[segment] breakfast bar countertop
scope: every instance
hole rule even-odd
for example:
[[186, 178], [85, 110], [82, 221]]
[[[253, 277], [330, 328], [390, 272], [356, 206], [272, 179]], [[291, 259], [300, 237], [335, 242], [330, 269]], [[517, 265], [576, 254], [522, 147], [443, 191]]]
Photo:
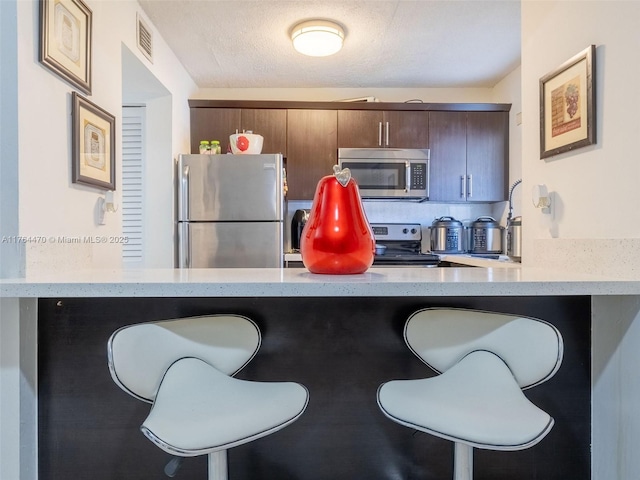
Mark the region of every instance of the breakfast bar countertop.
[[[497, 304], [501, 310], [526, 311], [530, 308], [549, 308], [568, 318], [566, 331], [572, 333], [580, 329], [568, 326], [574, 323], [588, 333], [579, 345], [590, 350], [579, 367], [592, 379], [587, 411], [592, 408], [591, 423], [583, 430], [591, 457], [591, 477], [595, 480], [619, 478], [619, 471], [640, 472], [640, 464], [633, 454], [640, 438], [640, 429], [619, 420], [629, 414], [624, 406], [640, 403], [640, 381], [629, 365], [640, 361], [640, 275], [622, 275], [614, 270], [596, 274], [573, 272], [567, 269], [550, 269], [523, 265], [518, 268], [421, 267], [395, 268], [371, 268], [364, 275], [313, 275], [303, 268], [247, 269], [115, 269], [29, 273], [23, 278], [0, 279], [0, 336], [5, 346], [0, 364], [3, 370], [0, 387], [10, 401], [4, 402], [3, 423], [0, 439], [8, 452], [27, 452], [23, 455], [4, 455], [7, 459], [20, 458], [10, 465], [16, 473], [10, 478], [37, 478], [38, 458], [38, 404], [42, 390], [30, 388], [43, 373], [38, 371], [39, 342], [43, 340], [38, 326], [46, 326], [54, 333], [59, 327], [57, 318], [74, 319], [62, 322], [70, 329], [58, 333], [66, 352], [69, 348], [67, 336], [82, 345], [92, 328], [100, 332], [99, 342], [90, 343], [100, 349], [97, 368], [104, 369], [104, 321], [115, 321], [102, 305], [118, 310], [124, 304], [136, 304], [140, 312], [153, 305], [155, 310], [139, 319], [165, 315], [163, 305], [174, 305], [166, 313], [212, 311], [219, 305], [234, 310], [239, 304], [273, 317], [271, 334], [278, 330], [291, 342], [293, 330], [302, 338], [309, 335], [309, 323], [325, 321], [322, 297], [334, 297], [334, 312], [344, 305], [359, 310], [363, 304], [380, 308], [377, 326], [367, 324], [368, 331], [384, 336], [385, 349], [390, 339], [388, 318], [401, 306], [407, 310], [422, 303], [415, 298], [428, 299], [427, 303], [462, 305], [491, 310]], [[324, 342], [338, 349], [340, 368], [354, 357], [351, 347], [342, 349], [344, 339], [354, 339], [349, 309], [321, 331], [336, 335], [341, 341]], [[91, 313], [83, 326], [80, 322], [82, 315], [75, 316], [66, 311], [70, 304], [81, 305]], [[307, 304], [314, 313], [309, 322], [298, 322], [300, 306]], [[309, 361], [305, 351], [305, 361], [288, 363], [321, 366], [324, 383], [326, 361]], [[592, 310], [575, 317], [575, 301]], [[279, 318], [282, 308], [289, 311], [289, 322]], [[370, 298], [373, 302], [354, 302], [353, 297]], [[374, 316], [358, 317], [362, 323], [370, 321]], [[358, 372], [370, 370], [380, 373], [377, 368], [357, 368]], [[70, 378], [65, 370], [55, 378]], [[575, 352], [579, 344], [573, 343], [569, 352]], [[619, 463], [611, 462], [611, 458], [625, 458]], [[158, 297], [158, 304], [145, 300]], [[392, 361], [383, 360], [383, 365], [393, 365]], [[21, 476], [21, 470], [35, 473]], [[49, 317], [40, 319], [49, 308]], [[129, 311], [129, 320], [138, 314]], [[334, 361], [335, 353], [327, 357]]]
[[355, 275], [323, 275], [313, 274], [302, 268], [278, 269], [98, 269], [40, 274], [28, 274], [23, 278], [0, 279], [0, 297], [222, 297], [271, 297], [294, 296], [310, 297], [377, 296], [387, 297], [408, 296], [484, 296], [640, 295], [640, 279], [578, 273], [522, 266], [518, 268], [470, 268], [466, 267], [424, 268], [370, 268], [366, 273]]

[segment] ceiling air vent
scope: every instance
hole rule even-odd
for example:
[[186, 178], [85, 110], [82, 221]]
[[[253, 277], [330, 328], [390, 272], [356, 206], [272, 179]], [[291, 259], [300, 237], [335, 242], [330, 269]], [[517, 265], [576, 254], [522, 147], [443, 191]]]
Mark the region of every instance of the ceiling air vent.
[[143, 20], [139, 14], [137, 14], [137, 41], [138, 47], [149, 61], [153, 62], [153, 35], [151, 30]]

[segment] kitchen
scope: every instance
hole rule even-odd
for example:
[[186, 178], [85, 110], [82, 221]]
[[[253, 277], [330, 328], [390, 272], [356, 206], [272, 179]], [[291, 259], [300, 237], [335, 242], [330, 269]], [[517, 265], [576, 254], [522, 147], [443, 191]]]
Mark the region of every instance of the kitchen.
[[[625, 84], [629, 69], [638, 70], [626, 34], [637, 31], [637, 3], [615, 3], [618, 10], [610, 9], [610, 3], [592, 3], [577, 10], [563, 2], [522, 2], [522, 67], [514, 74], [517, 78], [501, 88], [518, 90], [513, 101], [511, 132], [521, 132], [521, 141], [510, 137], [510, 146], [520, 152], [522, 172], [509, 180], [524, 179], [519, 191], [523, 199], [520, 213], [527, 222], [523, 242], [523, 264], [619, 278], [637, 278], [639, 256], [628, 253], [637, 251], [637, 224], [626, 220], [634, 217], [636, 164], [633, 159], [636, 120], [631, 115]], [[54, 122], [68, 114], [68, 88], [45, 71], [33, 59], [37, 5], [27, 2], [2, 2], [3, 40], [13, 32], [13, 43], [21, 42], [18, 56], [3, 61], [3, 127], [2, 223], [3, 235], [39, 235], [45, 233], [75, 236], [76, 232], [85, 233], [85, 225], [92, 222], [96, 191], [69, 187], [67, 129], [64, 122]], [[539, 161], [538, 79], [576, 52], [591, 44], [603, 45], [607, 60], [605, 69], [598, 71], [599, 96], [598, 145], [548, 162]], [[187, 133], [177, 125], [188, 125], [188, 110], [183, 99], [196, 97], [197, 88], [170, 58], [170, 52], [160, 49], [153, 65], [147, 66], [165, 85], [148, 100], [155, 112], [173, 112], [168, 131], [152, 148], [169, 148], [168, 161], [189, 149]], [[118, 112], [122, 101], [119, 89], [109, 85], [121, 85], [120, 60], [137, 48], [123, 26], [122, 38], [130, 52], [123, 54], [121, 45], [103, 41], [105, 34], [121, 23], [114, 19], [135, 17], [136, 7], [123, 1], [116, 12], [107, 3], [92, 2], [96, 22], [95, 37], [96, 56], [111, 65], [102, 67], [103, 81], [97, 82], [93, 99], [112, 112]], [[21, 271], [41, 268], [51, 271], [64, 267], [101, 269], [117, 263], [120, 250], [65, 249], [61, 246], [24, 246], [2, 245], [2, 277], [12, 277]], [[625, 478], [615, 474], [619, 467], [599, 458], [616, 458], [616, 453], [598, 455], [599, 448], [612, 452], [602, 444], [618, 445], [612, 450], [625, 458], [627, 472], [638, 468], [632, 456], [623, 454], [634, 442], [618, 444], [615, 436], [609, 437], [607, 425], [594, 423], [594, 472], [602, 472], [597, 478]], [[594, 319], [600, 313], [604, 323], [593, 335], [612, 336], [605, 319], [633, 317], [633, 298], [621, 297], [620, 304], [599, 296], [594, 301]], [[633, 353], [633, 327], [619, 346], [598, 350], [593, 360], [603, 362], [594, 369], [594, 376], [608, 373], [609, 358]], [[527, 201], [535, 184], [547, 184], [554, 195], [555, 216], [543, 214]], [[458, 99], [438, 97], [443, 92], [433, 91], [434, 101], [492, 101], [492, 92], [459, 92]], [[617, 371], [622, 381], [613, 398], [621, 400], [637, 398], [630, 375]], [[314, 95], [317, 100], [356, 97], [369, 92], [321, 92], [313, 91], [289, 93]], [[92, 227], [96, 233], [119, 235], [117, 215], [107, 219], [107, 225]], [[594, 388], [594, 407], [600, 406], [607, 413], [608, 399], [598, 397], [602, 382]], [[33, 119], [43, 115], [53, 121], [48, 130], [35, 129]], [[40, 158], [43, 143], [52, 161], [37, 165], [27, 159]], [[29, 92], [43, 90], [52, 92], [43, 106]], [[382, 91], [376, 95], [390, 101], [402, 101], [410, 95], [384, 96]], [[629, 422], [619, 415], [604, 415], [612, 424]], [[149, 115], [150, 125], [166, 121], [166, 115]], [[226, 98], [249, 98], [230, 88]], [[171, 101], [161, 96], [168, 92], [185, 92]], [[516, 114], [522, 112], [521, 130], [516, 127]], [[168, 205], [162, 198], [151, 198], [157, 205]], [[566, 18], [577, 16], [581, 20], [567, 24]], [[18, 24], [11, 26], [12, 13], [17, 14]], [[625, 259], [612, 267], [611, 258]], [[276, 88], [268, 97], [283, 95]], [[611, 223], [593, 221], [605, 217]], [[42, 196], [28, 193], [34, 191], [45, 192]], [[618, 227], [614, 233], [609, 227], [613, 223]], [[455, 218], [472, 218], [456, 213]], [[604, 24], [618, 27], [603, 29]], [[521, 96], [521, 108], [515, 102]]]
[[[178, 248], [181, 266], [196, 268], [219, 267], [281, 267], [283, 250], [286, 266], [299, 262], [300, 215], [308, 212], [316, 185], [335, 166], [348, 169], [357, 182], [367, 216], [376, 233], [379, 250], [389, 241], [400, 247], [399, 228], [392, 239], [383, 233], [390, 225], [407, 224], [415, 246], [405, 250], [402, 261], [410, 266], [412, 260], [423, 262], [431, 252], [432, 265], [438, 265], [436, 254], [451, 254], [447, 262], [487, 260], [487, 265], [506, 265], [509, 259], [505, 256], [508, 231], [489, 215], [495, 210], [501, 218], [513, 191], [507, 192], [507, 126], [509, 105], [477, 104], [441, 104], [430, 106], [383, 103], [273, 102], [190, 101], [192, 130], [191, 145], [192, 155], [181, 155], [178, 160]], [[357, 122], [349, 122], [350, 118], [371, 117], [373, 121], [364, 121], [364, 133], [375, 130], [382, 108], [396, 121], [386, 123], [386, 131], [403, 130], [403, 122], [420, 125], [421, 139], [391, 137], [383, 149], [374, 142], [366, 144]], [[246, 156], [198, 155], [204, 138], [223, 138], [219, 143], [224, 150], [239, 151], [234, 142], [241, 140], [262, 155], [252, 160]], [[332, 116], [333, 123], [318, 145], [307, 137], [299, 138], [298, 131], [313, 130], [320, 117], [327, 125]], [[445, 217], [457, 204], [459, 211], [477, 215], [466, 226], [452, 217]], [[266, 138], [256, 133], [225, 134], [245, 128], [255, 132], [284, 130], [286, 134]], [[377, 255], [373, 264], [394, 265], [391, 253], [398, 249], [390, 249], [388, 254]], [[464, 175], [464, 191], [455, 191], [466, 165], [469, 173]], [[450, 122], [462, 126], [461, 133], [451, 132]], [[513, 260], [519, 260], [519, 250], [509, 252]], [[259, 240], [261, 245], [251, 253], [251, 244]], [[342, 148], [349, 144], [359, 144], [365, 148]], [[303, 142], [309, 144], [300, 151], [295, 145]], [[451, 168], [443, 167], [444, 160], [456, 165]], [[454, 143], [462, 145], [462, 149], [447, 147]], [[305, 120], [298, 114], [303, 107]], [[490, 262], [491, 256], [503, 263]], [[436, 211], [435, 220], [427, 216]], [[474, 258], [459, 254], [470, 253]]]

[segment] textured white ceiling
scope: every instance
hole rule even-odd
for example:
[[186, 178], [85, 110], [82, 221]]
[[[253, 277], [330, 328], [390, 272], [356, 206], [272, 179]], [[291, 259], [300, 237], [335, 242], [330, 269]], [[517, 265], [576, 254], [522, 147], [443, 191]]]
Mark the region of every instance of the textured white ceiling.
[[[491, 87], [520, 64], [520, 0], [487, 1], [483, 0], [344, 1], [196, 0], [138, 0], [145, 12], [199, 87], [252, 88], [320, 87], [343, 88], [391, 87], [396, 88]], [[289, 33], [295, 24], [313, 18], [331, 19], [344, 27], [346, 35], [343, 50], [331, 57], [306, 57], [293, 50]]]

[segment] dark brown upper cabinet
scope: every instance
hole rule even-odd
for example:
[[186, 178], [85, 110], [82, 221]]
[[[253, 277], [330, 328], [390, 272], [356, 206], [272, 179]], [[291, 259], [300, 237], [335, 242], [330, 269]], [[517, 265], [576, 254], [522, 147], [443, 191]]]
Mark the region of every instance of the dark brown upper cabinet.
[[490, 202], [506, 200], [508, 189], [508, 104], [462, 104], [366, 103], [218, 100], [189, 100], [191, 115], [191, 152], [197, 153], [200, 140], [220, 140], [223, 153], [227, 151], [230, 134], [248, 129], [264, 137], [263, 153], [282, 153], [286, 160], [289, 190], [287, 198], [293, 200], [312, 200], [318, 180], [332, 173], [332, 168], [337, 162], [337, 148], [429, 148], [431, 152], [430, 200], [445, 202], [477, 201]]
[[338, 143], [340, 148], [427, 148], [429, 143], [428, 118], [428, 111], [400, 111], [338, 110]]
[[279, 153], [286, 157], [287, 155], [287, 111], [283, 109], [242, 109], [241, 114], [241, 127], [240, 132], [247, 131], [262, 135], [264, 139], [263, 144], [262, 153], [268, 154]]
[[288, 111], [287, 120], [287, 157], [286, 162], [287, 178], [289, 190], [287, 196], [288, 200], [308, 200], [313, 199], [318, 182], [322, 177], [333, 173], [333, 167], [337, 162], [337, 110], [294, 109]]
[[220, 142], [222, 153], [226, 153], [229, 146], [229, 135], [235, 133], [236, 129], [240, 129], [241, 121], [241, 110], [238, 108], [190, 108], [190, 132], [191, 154], [199, 153], [199, 145], [201, 140], [219, 140]]
[[494, 202], [507, 200], [508, 182], [508, 112], [430, 112], [429, 125], [431, 164], [430, 201], [455, 202], [465, 201], [484, 202]]
[[229, 146], [229, 136], [237, 132], [250, 131], [263, 136], [264, 140], [262, 153], [281, 153], [286, 157], [286, 109], [252, 109], [230, 108], [191, 108], [190, 112], [191, 128], [191, 153], [198, 153], [200, 140], [219, 140], [221, 145], [222, 153], [227, 153]]
[[465, 201], [466, 197], [462, 183], [466, 180], [466, 112], [429, 112], [430, 154], [430, 184], [429, 201]]

